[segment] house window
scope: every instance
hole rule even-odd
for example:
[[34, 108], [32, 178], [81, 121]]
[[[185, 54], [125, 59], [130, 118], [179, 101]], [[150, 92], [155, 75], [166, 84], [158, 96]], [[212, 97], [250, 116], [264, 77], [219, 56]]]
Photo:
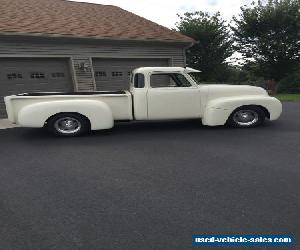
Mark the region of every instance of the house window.
[[7, 75], [7, 79], [11, 80], [14, 79], [22, 79], [23, 78], [22, 74], [18, 73], [8, 73]]
[[65, 77], [65, 74], [62, 72], [56, 72], [51, 74], [53, 78], [61, 78]]
[[33, 72], [35, 73], [31, 73], [30, 76], [31, 79], [40, 79], [45, 78], [45, 74], [40, 72]]
[[121, 72], [113, 71], [112, 74], [113, 77], [118, 77], [123, 75], [123, 73]]
[[95, 77], [106, 77], [106, 72], [104, 71], [96, 71], [95, 73]]

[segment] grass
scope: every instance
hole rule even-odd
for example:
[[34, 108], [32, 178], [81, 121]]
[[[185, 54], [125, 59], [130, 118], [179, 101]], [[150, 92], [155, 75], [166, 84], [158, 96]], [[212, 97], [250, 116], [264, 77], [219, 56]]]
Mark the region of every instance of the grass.
[[280, 101], [290, 101], [295, 102], [299, 101], [300, 103], [300, 94], [276, 94], [274, 97], [278, 98]]

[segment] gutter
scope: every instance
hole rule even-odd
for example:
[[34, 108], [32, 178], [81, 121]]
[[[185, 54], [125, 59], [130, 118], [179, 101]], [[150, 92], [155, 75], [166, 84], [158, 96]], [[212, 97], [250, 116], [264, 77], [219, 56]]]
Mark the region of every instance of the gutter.
[[[49, 38], [80, 39], [91, 40], [98, 41], [96, 40], [109, 41], [114, 41], [135, 42], [148, 42], [169, 43], [176, 43], [180, 44], [195, 43], [192, 41], [193, 42], [186, 40], [173, 40], [149, 38], [150, 39], [136, 38], [125, 38], [111, 37], [91, 36], [72, 35], [67, 34], [45, 33], [35, 33], [15, 32], [1, 32], [0, 30], [0, 35], [5, 36], [17, 36], [30, 37]], [[191, 46], [193, 45], [188, 45]]]

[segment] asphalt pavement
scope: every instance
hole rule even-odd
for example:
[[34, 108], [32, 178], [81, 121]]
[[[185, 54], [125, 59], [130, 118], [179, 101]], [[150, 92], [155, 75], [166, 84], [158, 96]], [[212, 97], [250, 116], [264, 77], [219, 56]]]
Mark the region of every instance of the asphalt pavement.
[[[202, 126], [199, 121], [145, 122], [121, 123], [111, 130], [94, 132], [88, 136], [73, 138], [61, 138], [55, 137], [40, 129], [13, 128], [0, 131], [0, 249], [195, 249], [215, 249], [192, 246], [192, 234], [293, 234], [297, 242], [290, 249], [300, 249], [300, 103], [284, 103], [284, 111], [281, 118], [274, 122], [266, 122], [263, 126], [250, 129], [236, 129], [224, 127], [213, 128]], [[284, 249], [283, 247], [275, 248], [258, 247], [254, 249]], [[228, 249], [223, 246], [217, 249]]]

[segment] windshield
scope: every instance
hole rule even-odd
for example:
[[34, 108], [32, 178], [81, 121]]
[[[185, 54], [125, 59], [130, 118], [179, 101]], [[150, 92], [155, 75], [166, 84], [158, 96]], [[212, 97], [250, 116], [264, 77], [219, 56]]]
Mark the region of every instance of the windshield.
[[201, 83], [200, 80], [200, 76], [199, 72], [192, 72], [187, 74], [199, 85]]

